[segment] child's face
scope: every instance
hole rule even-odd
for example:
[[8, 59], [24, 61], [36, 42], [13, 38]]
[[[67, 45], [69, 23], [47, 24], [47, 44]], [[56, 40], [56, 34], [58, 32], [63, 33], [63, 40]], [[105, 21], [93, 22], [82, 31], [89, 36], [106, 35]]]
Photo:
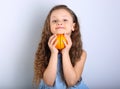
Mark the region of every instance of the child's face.
[[71, 15], [67, 10], [63, 9], [57, 9], [59, 10], [54, 10], [51, 15], [50, 20], [50, 28], [52, 33], [55, 34], [65, 34], [63, 33], [68, 34], [70, 35], [73, 30], [74, 32], [74, 27], [75, 23], [73, 23], [73, 19]]

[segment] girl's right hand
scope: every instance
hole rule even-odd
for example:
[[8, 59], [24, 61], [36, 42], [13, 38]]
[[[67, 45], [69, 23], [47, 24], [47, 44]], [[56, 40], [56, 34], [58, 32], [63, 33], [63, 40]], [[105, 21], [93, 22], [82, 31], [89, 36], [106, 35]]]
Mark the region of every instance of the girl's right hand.
[[51, 51], [51, 53], [58, 53], [58, 49], [55, 47], [57, 43], [56, 39], [57, 35], [55, 35], [57, 34], [53, 35], [49, 38], [48, 45]]

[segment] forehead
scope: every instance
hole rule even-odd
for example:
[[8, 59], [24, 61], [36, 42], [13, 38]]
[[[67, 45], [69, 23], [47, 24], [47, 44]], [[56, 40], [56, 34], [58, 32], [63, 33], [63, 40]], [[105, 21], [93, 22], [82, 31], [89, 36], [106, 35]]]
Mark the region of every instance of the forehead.
[[54, 10], [51, 14], [51, 17], [64, 16], [72, 17], [72, 16], [68, 10], [64, 9], [58, 9]]

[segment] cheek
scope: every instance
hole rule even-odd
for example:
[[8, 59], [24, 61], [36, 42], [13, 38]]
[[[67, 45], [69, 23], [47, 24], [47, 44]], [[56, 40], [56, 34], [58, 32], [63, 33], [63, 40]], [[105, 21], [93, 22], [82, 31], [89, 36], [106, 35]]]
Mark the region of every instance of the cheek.
[[72, 24], [68, 24], [70, 25], [67, 25], [68, 30], [72, 30], [73, 28]]
[[53, 30], [55, 28], [56, 24], [51, 24], [50, 26]]
[[52, 31], [54, 29], [54, 25], [51, 25], [50, 28]]
[[50, 29], [52, 33], [55, 33], [55, 26], [51, 25], [53, 26], [50, 26]]
[[72, 22], [71, 26], [71, 30], [74, 30], [74, 24]]

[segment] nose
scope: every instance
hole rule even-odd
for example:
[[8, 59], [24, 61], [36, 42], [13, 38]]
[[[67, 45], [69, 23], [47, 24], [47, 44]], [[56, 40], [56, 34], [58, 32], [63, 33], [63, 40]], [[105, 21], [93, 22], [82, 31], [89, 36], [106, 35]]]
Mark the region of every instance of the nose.
[[62, 22], [60, 21], [58, 21], [57, 25], [62, 25]]

